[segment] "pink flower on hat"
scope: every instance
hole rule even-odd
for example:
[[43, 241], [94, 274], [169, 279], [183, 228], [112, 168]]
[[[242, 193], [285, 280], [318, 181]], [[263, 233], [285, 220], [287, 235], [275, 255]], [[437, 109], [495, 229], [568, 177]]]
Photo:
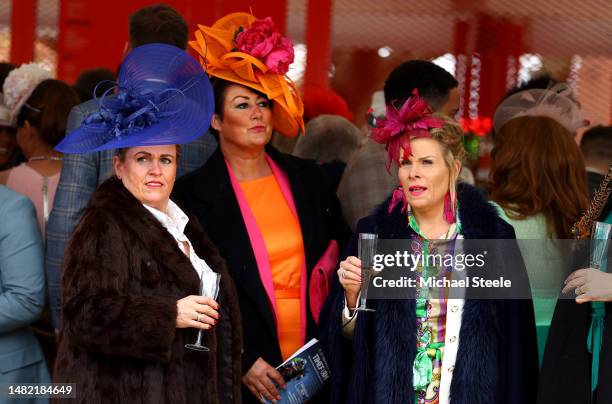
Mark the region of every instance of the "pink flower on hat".
[[275, 27], [271, 17], [254, 21], [251, 26], [237, 35], [235, 40], [237, 50], [248, 54], [262, 61], [271, 72], [281, 74], [287, 73], [289, 66], [294, 60], [294, 52], [291, 40], [282, 36]]

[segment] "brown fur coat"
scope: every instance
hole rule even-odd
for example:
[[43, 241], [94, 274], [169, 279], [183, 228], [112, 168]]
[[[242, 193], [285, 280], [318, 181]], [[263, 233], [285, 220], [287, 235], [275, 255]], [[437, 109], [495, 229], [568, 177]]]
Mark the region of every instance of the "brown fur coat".
[[198, 293], [199, 279], [188, 258], [180, 251], [175, 240], [129, 191], [114, 176], [100, 186], [93, 196], [82, 219], [71, 238], [63, 263], [61, 340], [55, 370], [55, 381], [76, 383], [77, 403], [93, 403], [239, 403], [241, 379], [241, 325], [238, 302], [234, 284], [216, 248], [203, 233], [194, 218], [190, 220], [185, 231], [197, 254], [221, 275], [220, 306], [220, 320], [213, 332], [205, 330], [203, 342], [212, 352], [196, 352], [185, 349], [184, 344], [195, 342], [197, 330], [175, 328], [177, 312], [176, 301], [186, 296]]

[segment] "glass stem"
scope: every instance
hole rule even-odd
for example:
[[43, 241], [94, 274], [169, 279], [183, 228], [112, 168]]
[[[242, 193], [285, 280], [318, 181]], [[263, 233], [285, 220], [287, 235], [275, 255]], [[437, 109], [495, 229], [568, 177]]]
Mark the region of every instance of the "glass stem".
[[201, 346], [202, 339], [202, 335], [203, 333], [201, 329], [199, 329], [196, 343], [194, 344], [197, 346]]

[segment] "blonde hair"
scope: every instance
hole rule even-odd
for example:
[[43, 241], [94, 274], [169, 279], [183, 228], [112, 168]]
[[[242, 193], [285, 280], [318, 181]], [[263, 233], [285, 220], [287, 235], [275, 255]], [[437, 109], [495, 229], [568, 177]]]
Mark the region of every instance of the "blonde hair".
[[[434, 128], [430, 129], [432, 139], [436, 140], [442, 147], [443, 156], [446, 164], [450, 171], [449, 182], [449, 189], [451, 201], [456, 201], [456, 191], [457, 179], [459, 175], [459, 171], [454, 163], [457, 159], [460, 163], [467, 154], [463, 145], [463, 137], [464, 135], [462, 127], [457, 122], [445, 115], [437, 113], [432, 115], [443, 120], [444, 124], [442, 128]], [[452, 204], [453, 213], [455, 213], [455, 203]]]

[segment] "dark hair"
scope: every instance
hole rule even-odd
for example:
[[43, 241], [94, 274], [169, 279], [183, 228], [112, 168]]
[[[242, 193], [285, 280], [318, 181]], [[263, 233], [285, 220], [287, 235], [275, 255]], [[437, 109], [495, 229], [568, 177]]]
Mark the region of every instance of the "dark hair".
[[234, 83], [221, 79], [217, 78], [213, 78], [212, 83], [214, 99], [214, 113], [218, 115], [221, 120], [223, 119], [223, 107], [227, 88]]
[[[223, 107], [225, 99], [226, 92], [228, 87], [232, 85], [236, 85], [241, 86], [240, 84], [235, 83], [222, 79], [213, 77], [211, 81], [214, 97], [214, 113], [217, 114], [220, 120], [223, 120]], [[264, 94], [256, 90], [249, 87], [244, 86], [251, 91], [268, 100], [272, 107], [272, 101]], [[211, 126], [208, 131], [214, 136], [217, 141], [219, 140], [218, 135], [219, 137], [218, 131]]]
[[598, 161], [607, 164], [612, 163], [612, 126], [606, 126], [598, 125], [584, 132], [580, 145], [582, 152], [586, 159]]
[[112, 83], [116, 78], [115, 73], [108, 69], [102, 68], [96, 68], [84, 71], [79, 75], [73, 87], [79, 96], [82, 102], [92, 99], [94, 90], [99, 83], [104, 82], [97, 87], [96, 96], [100, 96], [107, 90], [113, 87]]
[[54, 146], [58, 144], [64, 137], [66, 133], [67, 119], [72, 108], [80, 103], [78, 96], [71, 86], [61, 81], [52, 79], [47, 79], [38, 84], [18, 114], [17, 125], [19, 127], [23, 126], [26, 120], [32, 126], [38, 130], [43, 140], [49, 145]]
[[[125, 147], [127, 148], [119, 148], [115, 150], [115, 156], [117, 156], [121, 162], [125, 162], [126, 155], [127, 151], [130, 147]], [[178, 162], [180, 158], [180, 145], [176, 144], [176, 160], [178, 164]]]
[[524, 219], [542, 212], [546, 216], [549, 235], [556, 231], [556, 238], [572, 238], [571, 229], [573, 224], [588, 207], [588, 199], [584, 160], [570, 132], [551, 117], [522, 116], [510, 120], [500, 129], [496, 139], [496, 143], [491, 153], [491, 182], [488, 186], [491, 199], [508, 211], [508, 216], [514, 219]]
[[132, 49], [146, 44], [155, 43], [162, 43], [172, 45], [184, 50], [187, 46], [188, 36], [188, 29], [187, 24], [183, 17], [173, 8], [164, 4], [158, 4], [142, 8], [130, 16], [129, 25], [129, 42]]
[[389, 75], [384, 86], [384, 94], [386, 104], [398, 100], [399, 104], [403, 104], [404, 101], [412, 95], [413, 89], [418, 89], [419, 95], [425, 99], [434, 110], [438, 110], [447, 102], [450, 91], [458, 86], [457, 80], [447, 71], [432, 62], [423, 60], [409, 60], [396, 67]]
[[5, 80], [10, 72], [16, 68], [16, 66], [10, 63], [6, 62], [0, 62], [0, 92], [2, 92], [2, 88]]
[[526, 82], [520, 84], [512, 88], [506, 92], [502, 99], [502, 101], [515, 94], [522, 91], [532, 89], [547, 89], [559, 82], [547, 74], [543, 74], [532, 78]]

